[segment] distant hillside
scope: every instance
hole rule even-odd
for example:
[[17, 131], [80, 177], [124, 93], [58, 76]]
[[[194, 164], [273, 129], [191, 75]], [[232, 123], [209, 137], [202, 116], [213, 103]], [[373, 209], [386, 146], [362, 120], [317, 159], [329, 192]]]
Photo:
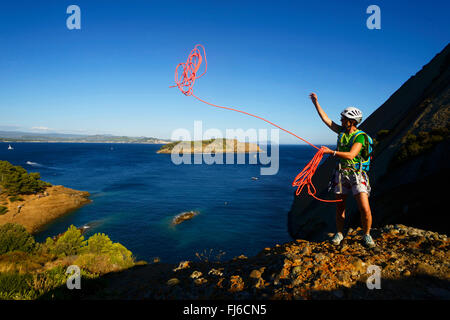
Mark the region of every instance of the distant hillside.
[[150, 137], [132, 137], [124, 136], [102, 135], [79, 135], [71, 134], [49, 133], [38, 133], [7, 131], [0, 131], [0, 141], [7, 142], [65, 142], [88, 143], [134, 143], [157, 144], [163, 144], [168, 143], [171, 141]]
[[[450, 141], [449, 137], [450, 121], [450, 44], [437, 55], [415, 75], [408, 80], [381, 106], [362, 123], [360, 128], [377, 140], [374, 151], [374, 156], [369, 175], [372, 188], [370, 200], [374, 226], [399, 223], [434, 231], [448, 233], [450, 226], [448, 222], [447, 183], [450, 178]], [[312, 240], [321, 240], [326, 232], [335, 232], [335, 205], [323, 204], [304, 193], [296, 197], [288, 216], [288, 227], [291, 237]], [[313, 179], [319, 197], [329, 199], [335, 196], [327, 191], [327, 185], [336, 163], [334, 157], [329, 157], [318, 169]], [[350, 202], [347, 206], [346, 216], [349, 226], [359, 225], [359, 214], [354, 200], [349, 197]]]

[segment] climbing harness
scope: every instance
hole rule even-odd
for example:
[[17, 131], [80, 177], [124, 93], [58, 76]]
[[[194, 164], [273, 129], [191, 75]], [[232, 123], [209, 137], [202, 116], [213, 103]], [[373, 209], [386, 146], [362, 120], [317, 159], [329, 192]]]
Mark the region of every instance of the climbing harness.
[[[346, 146], [344, 142], [344, 132], [342, 132], [338, 135], [337, 146], [339, 151], [349, 151], [348, 150], [352, 147], [355, 141], [358, 136], [363, 135], [365, 140], [365, 147], [360, 151], [359, 162], [346, 163], [344, 167], [340, 161], [333, 174], [329, 184], [329, 191], [331, 190], [334, 182], [335, 176], [337, 174], [337, 179], [338, 193], [342, 193], [342, 174], [348, 174], [346, 175], [354, 174], [358, 185], [363, 178], [363, 174], [365, 180], [369, 185], [369, 179], [368, 172], [370, 167], [370, 163], [372, 158], [373, 148], [373, 140], [368, 134], [361, 130], [357, 130], [350, 138]], [[346, 150], [344, 148], [349, 149]]]

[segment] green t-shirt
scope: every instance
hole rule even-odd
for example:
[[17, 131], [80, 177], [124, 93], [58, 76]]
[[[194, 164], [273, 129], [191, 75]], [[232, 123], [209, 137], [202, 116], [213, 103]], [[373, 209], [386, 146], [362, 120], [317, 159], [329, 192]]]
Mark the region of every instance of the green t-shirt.
[[[338, 139], [338, 151], [349, 152], [351, 149], [352, 145], [350, 142], [352, 137], [356, 134], [362, 131], [358, 130], [350, 134], [345, 132], [339, 134]], [[364, 148], [366, 143], [365, 140], [364, 134], [359, 134], [356, 138], [354, 142], [355, 143], [361, 143], [362, 147], [360, 151], [357, 156], [351, 160], [341, 159], [340, 158], [340, 162], [344, 167], [347, 166], [351, 166], [356, 163], [359, 163], [361, 160], [361, 153]]]

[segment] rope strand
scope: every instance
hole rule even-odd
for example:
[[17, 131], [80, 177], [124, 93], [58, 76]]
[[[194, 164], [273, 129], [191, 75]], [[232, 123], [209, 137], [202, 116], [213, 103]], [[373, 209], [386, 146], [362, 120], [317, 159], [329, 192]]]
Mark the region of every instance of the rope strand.
[[[315, 196], [316, 190], [312, 182], [312, 177], [314, 174], [324, 155], [324, 147], [319, 148], [306, 140], [266, 119], [250, 113], [233, 108], [216, 105], [203, 100], [193, 94], [193, 87], [195, 80], [201, 78], [206, 73], [207, 67], [206, 53], [205, 49], [201, 44], [197, 44], [191, 51], [186, 62], [187, 63], [179, 63], [175, 70], [175, 85], [170, 88], [177, 87], [185, 96], [192, 96], [204, 103], [213, 107], [224, 109], [241, 113], [260, 119], [286, 132], [303, 141], [318, 150], [313, 158], [297, 176], [292, 183], [293, 187], [297, 186], [296, 196], [299, 196], [305, 184], [308, 188], [308, 194], [320, 201], [327, 202], [338, 202], [343, 200], [327, 200], [321, 199]], [[203, 61], [200, 47], [203, 51], [204, 60], [205, 64], [204, 71], [199, 77], [197, 74]], [[183, 70], [179, 75], [178, 70], [181, 66]]]

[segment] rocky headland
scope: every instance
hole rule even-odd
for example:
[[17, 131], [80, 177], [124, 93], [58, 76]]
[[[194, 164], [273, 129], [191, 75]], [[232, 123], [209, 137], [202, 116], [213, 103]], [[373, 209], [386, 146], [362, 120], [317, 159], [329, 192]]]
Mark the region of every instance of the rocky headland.
[[0, 201], [2, 205], [7, 208], [7, 212], [0, 216], [0, 225], [10, 222], [22, 225], [31, 233], [35, 233], [41, 230], [45, 225], [62, 216], [92, 201], [89, 198], [89, 193], [85, 191], [79, 191], [61, 186], [55, 186], [47, 187], [44, 191], [36, 194], [24, 195], [20, 195], [16, 201], [11, 201], [9, 197], [4, 196]]

